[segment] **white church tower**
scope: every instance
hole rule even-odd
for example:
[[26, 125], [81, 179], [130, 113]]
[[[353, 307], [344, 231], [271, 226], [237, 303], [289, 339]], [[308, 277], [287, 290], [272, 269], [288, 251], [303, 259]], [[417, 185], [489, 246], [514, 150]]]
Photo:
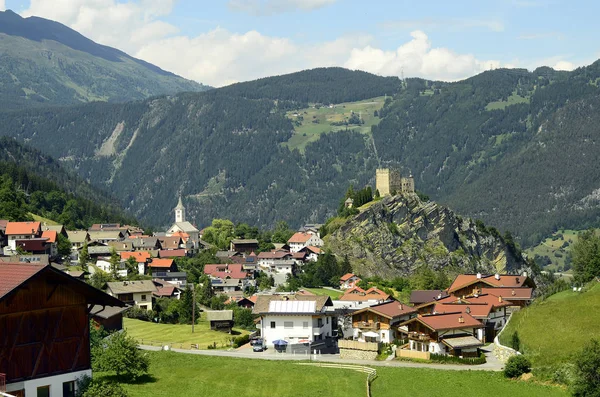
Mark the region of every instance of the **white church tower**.
[[185, 207], [183, 206], [181, 196], [179, 196], [179, 198], [178, 205], [174, 208], [175, 214], [175, 223], [178, 223], [185, 222]]

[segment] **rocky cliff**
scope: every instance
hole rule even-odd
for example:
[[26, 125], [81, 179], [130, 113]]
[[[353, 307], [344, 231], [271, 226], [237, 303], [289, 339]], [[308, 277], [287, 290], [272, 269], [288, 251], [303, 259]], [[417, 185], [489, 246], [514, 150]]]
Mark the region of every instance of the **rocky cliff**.
[[382, 200], [361, 211], [358, 215], [348, 219], [343, 226], [327, 237], [327, 245], [337, 255], [348, 255], [355, 272], [365, 276], [380, 276], [385, 278], [410, 275], [415, 269], [424, 264], [434, 269], [447, 268], [451, 273], [480, 271], [484, 273], [505, 272], [517, 272], [528, 269], [520, 251], [509, 241], [505, 241], [495, 228], [486, 228], [482, 223], [462, 218], [449, 209], [432, 202], [422, 202], [416, 194], [387, 196]]

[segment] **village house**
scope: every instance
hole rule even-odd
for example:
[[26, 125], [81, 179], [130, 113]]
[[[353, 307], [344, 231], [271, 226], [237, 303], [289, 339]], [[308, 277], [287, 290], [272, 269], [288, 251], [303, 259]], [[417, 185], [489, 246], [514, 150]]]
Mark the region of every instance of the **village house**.
[[134, 251], [143, 251], [158, 250], [162, 249], [159, 239], [156, 237], [150, 237], [146, 236], [144, 237], [139, 237], [129, 238], [132, 245]]
[[160, 258], [173, 258], [186, 257], [186, 250], [184, 249], [178, 249], [174, 250], [159, 250], [157, 256]]
[[157, 292], [153, 292], [153, 297], [158, 298], [163, 298], [163, 297], [175, 299], [180, 299], [181, 293], [181, 289], [177, 286], [170, 282], [163, 279], [157, 278], [153, 278], [153, 282], [157, 288]]
[[120, 255], [122, 261], [127, 261], [131, 257], [133, 257], [138, 265], [138, 273], [141, 275], [146, 274], [147, 264], [151, 257], [151, 253], [142, 251], [136, 251], [134, 252], [121, 252]]
[[185, 245], [181, 236], [174, 235], [172, 236], [166, 236], [158, 237], [160, 245], [160, 250], [178, 250], [185, 249]]
[[177, 267], [173, 259], [166, 259], [152, 258], [148, 263], [148, 268], [150, 273], [159, 272], [177, 272]]
[[478, 347], [483, 346], [484, 333], [483, 332], [484, 325], [479, 321], [467, 313], [457, 312], [445, 313], [426, 315], [420, 315], [402, 323], [398, 329], [399, 332], [405, 332], [402, 327], [406, 327], [410, 350], [418, 352], [447, 355], [471, 357], [478, 357]]
[[132, 241], [122, 240], [124, 241], [108, 241], [107, 246], [114, 250], [118, 253], [123, 252], [130, 252], [134, 250]]
[[67, 237], [71, 243], [72, 247], [72, 251], [76, 251], [81, 248], [82, 248], [84, 244], [90, 241], [89, 233], [85, 230], [76, 230], [74, 231], [67, 231]]
[[171, 284], [180, 288], [185, 288], [187, 284], [187, 272], [171, 272], [159, 271], [155, 271], [151, 274], [154, 279], [159, 278]]
[[508, 274], [483, 275], [480, 273], [475, 274], [464, 274], [458, 275], [447, 290], [448, 294], [455, 296], [467, 296], [475, 294], [481, 294], [483, 288], [535, 288], [535, 284], [532, 279], [528, 277], [526, 273], [522, 275], [506, 275]]
[[56, 231], [52, 230], [45, 230], [44, 232], [43, 230], [41, 237], [42, 239], [46, 239], [46, 244], [48, 248], [49, 246], [49, 250], [48, 254], [53, 258], [57, 256], [58, 254], [58, 234]]
[[8, 246], [11, 250], [16, 251], [16, 244], [17, 240], [37, 239], [41, 236], [41, 222], [8, 222], [6, 226], [5, 234], [8, 240]]
[[297, 232], [287, 242], [290, 248], [290, 252], [294, 253], [299, 251], [303, 248], [310, 246], [319, 247], [323, 247], [323, 241], [318, 234], [315, 234], [303, 232]]
[[345, 289], [349, 289], [354, 287], [358, 285], [356, 284], [362, 280], [357, 276], [352, 273], [347, 273], [340, 277], [340, 289], [345, 290]]
[[177, 205], [174, 209], [175, 215], [175, 222], [167, 231], [167, 236], [178, 236], [185, 240], [185, 248], [190, 253], [196, 252], [200, 246], [200, 232], [196, 227], [186, 220], [186, 213], [184, 205], [183, 207], [181, 196], [180, 197]]
[[127, 306], [123, 307], [113, 306], [105, 306], [97, 305], [91, 308], [90, 314], [93, 320], [98, 326], [102, 326], [104, 330], [110, 332], [115, 331], [119, 331], [123, 329], [123, 314], [131, 307]]
[[258, 251], [259, 247], [258, 239], [233, 239], [230, 244], [230, 251], [236, 251], [241, 253], [248, 254], [255, 251]]
[[480, 289], [482, 294], [488, 294], [496, 296], [509, 301], [516, 306], [524, 307], [530, 304], [533, 298], [533, 288], [527, 287], [503, 287], [485, 288]]
[[122, 241], [125, 237], [122, 231], [118, 230], [106, 230], [94, 231], [90, 229], [88, 232], [90, 241], [105, 244], [105, 245], [112, 241]]
[[[110, 257], [99, 257], [96, 261], [95, 266], [102, 271], [106, 273], [112, 273], [111, 265], [110, 261]], [[118, 276], [123, 278], [127, 277], [128, 273], [127, 271], [125, 262], [120, 260], [116, 271]]]
[[0, 346], [0, 373], [5, 374], [6, 390], [10, 395], [21, 397], [38, 396], [75, 396], [77, 379], [92, 375], [89, 336], [89, 308], [94, 305], [124, 307], [122, 302], [50, 266], [45, 266], [20, 263], [16, 264], [0, 263], [0, 321], [4, 337]]
[[334, 331], [337, 331], [337, 318], [326, 309], [333, 305], [330, 297], [326, 296], [294, 295], [258, 295], [256, 303], [253, 309], [253, 313], [260, 316], [257, 326], [263, 339], [267, 345], [273, 346], [273, 342], [277, 340], [284, 340], [291, 344], [301, 344], [321, 341], [334, 336]]
[[292, 254], [287, 251], [274, 251], [268, 252], [262, 252], [258, 254], [257, 259], [258, 266], [265, 271], [285, 273], [293, 273], [296, 262], [293, 258]]
[[382, 303], [390, 299], [390, 295], [382, 291], [375, 287], [370, 287], [369, 289], [365, 290], [357, 286], [355, 286], [345, 291], [345, 292], [338, 300], [342, 301], [365, 302], [369, 302], [373, 304]]
[[157, 291], [156, 285], [150, 280], [139, 280], [135, 281], [126, 281], [106, 282], [107, 289], [106, 292], [110, 295], [129, 305], [133, 305], [145, 310], [152, 310], [152, 294]]
[[47, 231], [53, 231], [60, 235], [65, 236], [63, 237], [68, 237], [67, 231], [64, 225], [59, 224], [53, 225], [48, 225], [45, 223], [41, 226], [42, 232]]
[[322, 254], [322, 250], [318, 247], [312, 246], [306, 246], [298, 251], [297, 253], [304, 252], [306, 253], [306, 255], [303, 259], [303, 261], [310, 261], [315, 262], [318, 260], [318, 256]]
[[46, 238], [30, 238], [32, 239], [18, 240], [15, 241], [17, 249], [16, 251], [20, 250], [23, 252], [35, 255], [47, 254], [47, 255], [51, 256], [52, 244], [49, 244]]
[[397, 337], [397, 325], [416, 316], [417, 312], [413, 307], [397, 301], [391, 301], [384, 303], [375, 305], [356, 311], [352, 315], [353, 339], [363, 342], [373, 342], [392, 343]]

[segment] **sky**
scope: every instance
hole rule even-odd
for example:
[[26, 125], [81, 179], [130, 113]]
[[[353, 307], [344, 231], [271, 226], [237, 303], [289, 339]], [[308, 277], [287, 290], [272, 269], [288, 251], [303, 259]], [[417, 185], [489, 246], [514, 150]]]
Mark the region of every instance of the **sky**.
[[335, 66], [361, 70], [385, 76], [420, 77], [435, 80], [456, 81], [492, 68], [505, 67], [535, 68], [543, 65], [566, 71], [589, 64], [600, 58], [599, 25], [600, 2], [591, 1], [531, 0], [423, 0], [419, 1], [387, 0], [373, 1], [335, 0], [0, 0], [0, 9], [11, 9], [25, 17], [34, 15], [58, 21], [99, 43], [114, 47], [186, 78], [217, 87], [237, 82], [318, 67]]

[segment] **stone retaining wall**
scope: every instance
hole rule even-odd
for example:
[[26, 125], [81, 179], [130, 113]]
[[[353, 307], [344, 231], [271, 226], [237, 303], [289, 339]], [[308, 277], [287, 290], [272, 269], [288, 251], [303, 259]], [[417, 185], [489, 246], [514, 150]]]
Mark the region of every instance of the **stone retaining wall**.
[[496, 358], [503, 363], [506, 363], [511, 356], [517, 355], [521, 353], [509, 347], [502, 345], [499, 341], [499, 337], [506, 328], [508, 324], [512, 318], [512, 312], [508, 320], [501, 331], [494, 339], [494, 346], [493, 353]]
[[346, 349], [340, 348], [340, 358], [343, 359], [369, 360], [375, 360], [377, 356], [377, 351], [358, 350], [350, 349]]

